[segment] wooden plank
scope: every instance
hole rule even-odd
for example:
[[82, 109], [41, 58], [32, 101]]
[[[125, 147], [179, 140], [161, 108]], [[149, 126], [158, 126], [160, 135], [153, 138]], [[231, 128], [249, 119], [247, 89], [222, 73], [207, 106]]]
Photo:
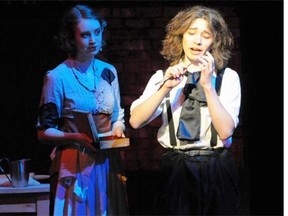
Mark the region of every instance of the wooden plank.
[[0, 212], [3, 213], [19, 213], [36, 212], [36, 204], [34, 203], [23, 203], [19, 204], [0, 204]]
[[35, 186], [30, 186], [18, 188], [10, 187], [0, 187], [0, 195], [3, 194], [9, 194], [26, 193], [30, 193], [45, 192], [49, 192], [50, 190], [50, 184], [48, 183], [44, 183], [46, 184], [42, 184]]

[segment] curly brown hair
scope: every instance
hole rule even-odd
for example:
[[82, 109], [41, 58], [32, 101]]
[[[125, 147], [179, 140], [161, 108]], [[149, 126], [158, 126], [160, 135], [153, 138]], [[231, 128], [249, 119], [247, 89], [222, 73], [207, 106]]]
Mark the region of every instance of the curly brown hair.
[[228, 26], [220, 12], [215, 9], [210, 8], [203, 6], [195, 6], [183, 10], [177, 13], [175, 17], [171, 19], [166, 28], [166, 34], [165, 38], [162, 42], [163, 48], [160, 53], [161, 53], [163, 57], [169, 61], [170, 65], [175, 65], [180, 61], [184, 59], [184, 53], [182, 45], [183, 34], [184, 34], [195, 19], [200, 18], [204, 19], [208, 22], [208, 26], [213, 33], [214, 39], [211, 50], [213, 56], [215, 60], [215, 65], [216, 69], [221, 69], [226, 66], [231, 56], [232, 49], [234, 45], [234, 40], [232, 34], [229, 29]]
[[[60, 25], [60, 30], [59, 35], [54, 38], [58, 41], [58, 43], [59, 47], [65, 52], [69, 55], [67, 56], [75, 57], [76, 55], [77, 49], [75, 41], [75, 28], [78, 23], [79, 23], [80, 19], [93, 19], [98, 20], [103, 31], [107, 24], [107, 23], [101, 16], [97, 14], [95, 10], [87, 6], [83, 5], [77, 5], [75, 6], [70, 8], [65, 14], [62, 19], [62, 21]], [[103, 39], [102, 42], [102, 48], [105, 44], [105, 42]]]

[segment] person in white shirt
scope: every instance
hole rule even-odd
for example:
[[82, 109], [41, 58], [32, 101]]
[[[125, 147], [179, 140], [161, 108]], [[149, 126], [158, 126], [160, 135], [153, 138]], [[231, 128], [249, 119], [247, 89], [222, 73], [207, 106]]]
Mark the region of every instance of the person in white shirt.
[[237, 167], [229, 150], [231, 146], [233, 133], [239, 122], [239, 116], [241, 101], [241, 91], [240, 80], [237, 72], [227, 66], [230, 58], [234, 43], [233, 35], [220, 12], [215, 9], [202, 6], [194, 6], [181, 11], [168, 23], [161, 53], [165, 59], [169, 61], [170, 66], [165, 70], [158, 70], [150, 79], [142, 95], [131, 104], [130, 111], [130, 124], [135, 129], [144, 127], [161, 114], [163, 123], [158, 131], [157, 138], [160, 144], [167, 149], [161, 160], [161, 179], [160, 184], [162, 188], [158, 198], [160, 209], [158, 214], [169, 215], [236, 215], [239, 205], [238, 176]]

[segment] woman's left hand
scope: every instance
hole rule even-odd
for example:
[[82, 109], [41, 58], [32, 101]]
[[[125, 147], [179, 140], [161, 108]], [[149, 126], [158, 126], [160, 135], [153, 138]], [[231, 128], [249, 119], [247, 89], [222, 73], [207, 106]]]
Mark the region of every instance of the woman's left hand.
[[199, 57], [200, 64], [199, 64], [201, 71], [200, 85], [204, 88], [207, 86], [211, 85], [213, 83], [211, 83], [213, 72], [215, 69], [215, 63], [214, 58], [210, 52], [208, 51], [206, 51], [206, 52], [203, 56]]
[[119, 137], [123, 137], [124, 139], [125, 135], [123, 131], [123, 128], [121, 127], [117, 127], [113, 129], [112, 134], [113, 135]]

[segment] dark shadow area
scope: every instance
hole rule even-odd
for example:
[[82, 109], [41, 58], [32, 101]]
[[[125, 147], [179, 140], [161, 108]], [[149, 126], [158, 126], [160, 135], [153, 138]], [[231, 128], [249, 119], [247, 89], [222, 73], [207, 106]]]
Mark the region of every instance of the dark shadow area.
[[[158, 215], [157, 197], [157, 193], [159, 188], [159, 184], [158, 180], [160, 179], [160, 175], [158, 171], [140, 170], [136, 171], [129, 171], [128, 173], [127, 188], [129, 200], [130, 215]], [[240, 204], [239, 215], [250, 215], [250, 207], [249, 186], [249, 182], [247, 178], [248, 173], [246, 173], [244, 169], [239, 169], [240, 185], [240, 196], [241, 202]]]
[[[284, 9], [283, 5], [283, 1], [266, 1], [262, 2], [253, 2], [245, 7], [240, 7], [241, 15], [240, 19], [242, 24], [240, 28], [242, 39], [242, 63], [244, 72], [242, 78], [243, 86], [246, 90], [245, 100], [247, 105], [245, 113], [249, 123], [247, 128], [247, 162], [249, 166], [251, 215], [283, 215], [283, 172], [283, 127], [283, 55], [283, 13]], [[273, 37], [273, 43], [269, 42]]]

